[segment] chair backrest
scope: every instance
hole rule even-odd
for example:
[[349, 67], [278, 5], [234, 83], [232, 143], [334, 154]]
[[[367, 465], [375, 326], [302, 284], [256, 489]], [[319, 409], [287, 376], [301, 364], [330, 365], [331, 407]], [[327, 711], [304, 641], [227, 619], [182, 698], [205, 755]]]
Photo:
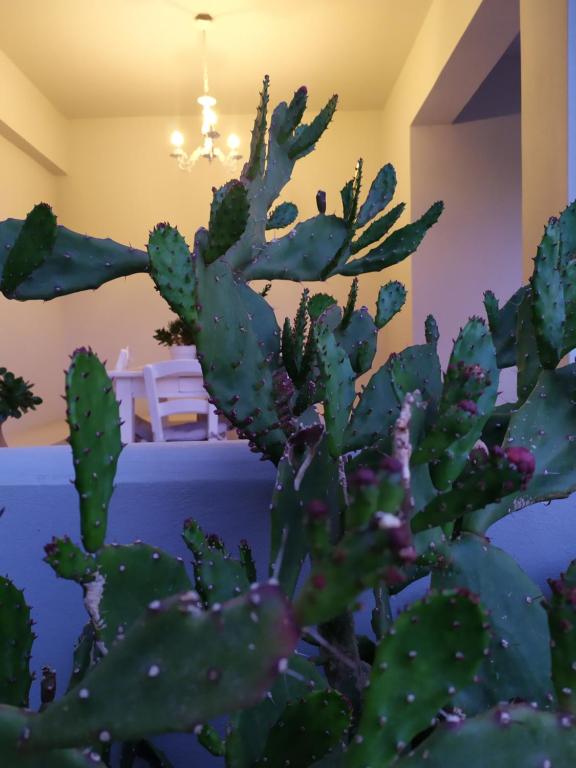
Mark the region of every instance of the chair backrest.
[[218, 421], [214, 408], [208, 401], [208, 394], [205, 390], [200, 365], [197, 360], [171, 360], [144, 366], [143, 372], [154, 441], [165, 441], [162, 417], [178, 414], [207, 414], [207, 435], [218, 434]]
[[128, 346], [120, 350], [115, 366], [115, 370], [120, 371], [127, 370], [130, 358], [130, 352]]

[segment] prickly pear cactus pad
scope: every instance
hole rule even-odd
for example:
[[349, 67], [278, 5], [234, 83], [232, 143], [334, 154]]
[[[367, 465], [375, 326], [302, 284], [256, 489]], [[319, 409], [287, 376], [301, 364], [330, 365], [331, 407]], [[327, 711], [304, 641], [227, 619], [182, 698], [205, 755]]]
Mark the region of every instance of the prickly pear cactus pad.
[[96, 557], [99, 581], [97, 592], [101, 595], [97, 610], [98, 614], [97, 623], [98, 636], [108, 649], [117, 641], [122, 641], [131, 627], [151, 603], [190, 590], [192, 586], [182, 560], [174, 558], [158, 548], [139, 542], [126, 546], [114, 545], [103, 547]]
[[288, 704], [300, 701], [314, 690], [324, 690], [326, 686], [326, 679], [320, 670], [314, 665], [313, 661], [296, 653], [289, 660], [287, 670], [278, 676], [269, 692], [260, 703], [243, 710], [231, 718], [231, 730], [226, 741], [226, 765], [230, 768], [250, 768], [262, 757], [270, 729], [277, 723]]
[[408, 528], [397, 517], [384, 513], [379, 513], [364, 527], [346, 534], [328, 555], [315, 561], [311, 573], [298, 596], [296, 603], [296, 615], [301, 625], [308, 626], [325, 622], [347, 610], [361, 592], [373, 586], [381, 580], [402, 580], [401, 568], [414, 560], [416, 556]]
[[550, 638], [541, 590], [506, 552], [492, 545], [487, 539], [472, 534], [463, 534], [456, 539], [437, 548], [438, 562], [432, 573], [432, 585], [438, 589], [464, 589], [478, 595], [482, 605], [488, 612], [487, 622], [490, 633], [489, 653], [483, 660], [477, 674], [476, 682], [458, 693], [454, 701], [468, 716], [478, 713], [501, 701], [516, 700], [531, 700], [543, 706], [549, 705], [552, 694], [550, 658]]
[[275, 765], [289, 765], [295, 768], [307, 768], [339, 744], [350, 724], [351, 716], [350, 706], [342, 695], [332, 690], [312, 692], [297, 702], [288, 704], [269, 734], [262, 758], [256, 764], [257, 768], [264, 768]]
[[194, 263], [188, 245], [177, 229], [165, 223], [157, 225], [150, 234], [148, 249], [151, 276], [158, 290], [174, 312], [190, 327], [194, 327], [198, 316], [196, 305], [196, 280]]
[[552, 713], [537, 711], [527, 706], [501, 706], [474, 718], [460, 721], [456, 719], [440, 726], [412, 755], [399, 761], [398, 766], [404, 768], [480, 768], [540, 768], [568, 768], [576, 763], [576, 730], [570, 716], [562, 717]]
[[[264, 300], [246, 286], [240, 291], [230, 268], [221, 259], [204, 268], [198, 267], [199, 290], [202, 296], [202, 304], [199, 311], [199, 323], [197, 345], [204, 372], [205, 384], [217, 407], [224, 412], [235, 427], [267, 456], [277, 461], [282, 454], [285, 438], [279, 427], [274, 395], [272, 374], [277, 365], [277, 357], [279, 350], [279, 333], [273, 313]], [[264, 335], [270, 344], [260, 344]], [[275, 351], [268, 351], [273, 342], [276, 347]], [[213, 356], [216, 349], [220, 350], [219, 356]]]
[[549, 580], [552, 591], [552, 595], [547, 607], [551, 638], [552, 656], [552, 676], [560, 710], [574, 714], [576, 710], [576, 561], [573, 561], [565, 573], [561, 574], [560, 578]]
[[73, 580], [79, 583], [85, 583], [93, 580], [97, 569], [97, 565], [93, 558], [85, 553], [67, 537], [60, 539], [54, 537], [50, 543], [45, 546], [46, 555], [45, 560], [60, 578]]
[[345, 762], [346, 768], [367, 768], [371, 766], [391, 764], [396, 756], [407, 748], [414, 737], [428, 728], [442, 707], [449, 704], [458, 691], [470, 684], [487, 648], [488, 636], [484, 625], [486, 618], [476, 598], [464, 591], [449, 591], [442, 593], [430, 594], [401, 614], [390, 631], [382, 640], [377, 648], [369, 686], [366, 691], [361, 721]]
[[96, 752], [89, 749], [83, 751], [71, 750], [57, 750], [44, 752], [40, 755], [27, 753], [22, 747], [22, 734], [26, 732], [29, 717], [20, 710], [6, 706], [0, 706], [0, 752], [3, 768], [92, 768], [101, 763], [100, 755]]
[[183, 535], [184, 541], [194, 555], [194, 564], [195, 586], [205, 606], [210, 607], [217, 603], [221, 603], [247, 591], [250, 585], [247, 573], [241, 560], [234, 560], [225, 550], [223, 541], [215, 534], [205, 535], [198, 524], [192, 519], [185, 521]]
[[190, 592], [166, 601], [151, 602], [146, 616], [142, 617], [122, 641], [114, 646], [100, 663], [89, 672], [78, 686], [29, 722], [29, 747], [36, 750], [138, 738], [157, 733], [187, 731], [211, 718], [254, 704], [262, 698], [278, 674], [284, 670], [295, 647], [299, 634], [289, 605], [277, 587], [270, 585], [256, 585], [248, 594], [205, 612], [200, 609], [198, 594]]
[[39, 203], [28, 215], [24, 222], [10, 218], [0, 224], [0, 243], [3, 247], [3, 256], [7, 253], [1, 277], [0, 289], [6, 297], [20, 300], [39, 299], [50, 299], [70, 293], [96, 288], [108, 281], [124, 276], [147, 271], [147, 257], [144, 251], [122, 245], [110, 239], [101, 239], [79, 234], [61, 226], [56, 226], [56, 219], [48, 205]]
[[535, 468], [535, 459], [530, 451], [520, 446], [503, 449], [495, 445], [488, 455], [481, 449], [470, 452], [468, 461], [461, 475], [454, 483], [452, 489], [437, 496], [411, 520], [414, 533], [455, 520], [464, 513], [472, 512], [476, 509], [481, 509], [510, 495], [521, 489], [526, 489], [533, 476]]
[[576, 490], [576, 414], [572, 403], [576, 398], [576, 365], [572, 364], [550, 371], [542, 370], [533, 390], [521, 407], [512, 412], [503, 442], [506, 447], [525, 447], [534, 457], [535, 467], [532, 479], [526, 486], [497, 503], [466, 516], [464, 529], [483, 533], [498, 520], [509, 513], [538, 502], [568, 496]]
[[29, 664], [34, 637], [30, 609], [25, 601], [23, 592], [15, 587], [13, 583], [4, 577], [0, 577], [0, 703], [23, 707], [27, 706], [32, 679]]
[[72, 361], [66, 375], [67, 418], [70, 429], [70, 444], [72, 448], [75, 476], [75, 485], [80, 498], [81, 526], [83, 545], [88, 552], [95, 552], [103, 545], [106, 534], [108, 507], [113, 491], [117, 462], [121, 451], [119, 410], [110, 381], [103, 364], [91, 350], [79, 349], [72, 355]]

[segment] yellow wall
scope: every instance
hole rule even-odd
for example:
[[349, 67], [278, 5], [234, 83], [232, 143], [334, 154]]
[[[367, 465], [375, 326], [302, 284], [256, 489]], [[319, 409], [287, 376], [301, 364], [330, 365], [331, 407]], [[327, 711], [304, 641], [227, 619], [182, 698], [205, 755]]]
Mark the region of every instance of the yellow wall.
[[[191, 245], [196, 228], [207, 223], [212, 187], [221, 185], [233, 174], [219, 165], [197, 165], [190, 174], [179, 171], [169, 156], [168, 138], [176, 123], [164, 118], [127, 118], [72, 121], [70, 135], [71, 174], [61, 181], [61, 222], [74, 229], [145, 247], [149, 231], [157, 222], [166, 220], [178, 226]], [[90, 344], [104, 357], [114, 360], [121, 346], [129, 345], [137, 362], [146, 362], [165, 354], [152, 338], [153, 331], [171, 317], [168, 307], [155, 291], [149, 277], [139, 275], [104, 286], [94, 293], [77, 295], [68, 299], [67, 311], [74, 320], [68, 327], [67, 342], [70, 349], [79, 344]], [[379, 114], [340, 112], [336, 117], [314, 153], [298, 163], [285, 198], [298, 204], [301, 219], [316, 214], [315, 195], [320, 187], [327, 192], [328, 210], [341, 211], [339, 190], [352, 175], [358, 155], [363, 154], [367, 181], [371, 180], [379, 168], [380, 148]], [[287, 314], [293, 315], [302, 286], [279, 281], [268, 297], [281, 319]], [[222, 133], [237, 132], [242, 136], [245, 153], [253, 118], [222, 116]], [[367, 275], [362, 282], [360, 301], [373, 307], [382, 278]], [[333, 280], [328, 289], [343, 300], [346, 296], [351, 279]], [[191, 142], [199, 136], [197, 121], [189, 118], [182, 127]]]
[[[23, 303], [5, 300], [0, 294], [0, 364], [36, 383], [35, 390], [45, 401], [39, 409], [19, 421], [10, 419], [4, 430], [9, 440], [24, 428], [37, 427], [44, 423], [63, 416], [62, 402], [59, 396], [63, 391], [63, 378], [62, 371], [66, 363], [66, 348], [64, 340], [65, 308], [61, 302], [31, 302]], [[0, 220], [10, 217], [22, 218], [39, 200], [58, 206], [57, 178], [5, 139], [0, 136]]]
[[557, 214], [568, 204], [568, 75], [567, 58], [568, 36], [568, 0], [547, 0], [546, 4], [538, 0], [521, 0], [522, 104], [522, 163], [523, 185], [523, 241], [524, 273], [527, 278], [532, 272], [532, 261], [541, 238], [544, 226], [549, 217]]

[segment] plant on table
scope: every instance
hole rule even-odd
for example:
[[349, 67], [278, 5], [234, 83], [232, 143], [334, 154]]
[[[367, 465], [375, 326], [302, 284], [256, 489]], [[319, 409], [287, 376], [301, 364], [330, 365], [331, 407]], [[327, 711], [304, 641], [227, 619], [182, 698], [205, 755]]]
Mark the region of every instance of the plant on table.
[[32, 384], [26, 381], [21, 377], [15, 375], [4, 367], [0, 367], [0, 447], [5, 447], [6, 445], [2, 430], [4, 422], [9, 418], [19, 418], [30, 410], [35, 410], [37, 405], [42, 404], [42, 399], [34, 394], [32, 390]]
[[160, 345], [169, 347], [176, 346], [191, 346], [196, 344], [196, 333], [194, 328], [188, 325], [178, 318], [169, 323], [166, 327], [157, 329], [154, 334], [154, 338]]
[[[474, 316], [460, 330], [444, 375], [436, 353], [439, 331], [433, 316], [426, 320], [426, 341], [393, 355], [372, 373], [378, 331], [402, 308], [406, 293], [397, 281], [381, 286], [374, 314], [357, 305], [358, 276], [396, 264], [415, 250], [442, 210], [437, 202], [417, 221], [390, 232], [402, 214], [402, 203], [388, 210], [397, 183], [391, 165], [384, 166], [362, 196], [362, 163], [341, 190], [341, 215], [330, 213], [324, 192], [315, 194], [319, 214], [295, 225], [297, 206], [285, 200], [274, 207], [298, 159], [311, 152], [334, 114], [334, 97], [309, 124], [302, 123], [308, 93], [302, 88], [273, 111], [268, 128], [268, 83], [265, 79], [254, 127], [250, 155], [240, 177], [215, 190], [207, 229], [198, 230], [191, 250], [176, 228], [162, 223], [151, 232], [147, 254], [109, 241], [83, 237], [58, 226], [49, 207], [38, 205], [24, 222], [9, 220], [0, 225], [3, 293], [15, 299], [46, 299], [99, 285], [113, 277], [149, 270], [158, 290], [183, 321], [194, 328], [207, 388], [216, 405], [256, 451], [278, 467], [271, 499], [269, 571], [258, 575], [246, 541], [233, 558], [217, 534], [206, 535], [194, 520], [185, 521], [183, 535], [193, 562], [192, 579], [180, 561], [148, 544], [106, 545], [107, 512], [120, 448], [118, 410], [102, 365], [90, 350], [77, 350], [67, 375], [68, 418], [81, 515], [83, 548], [63, 536], [46, 546], [46, 559], [58, 575], [81, 585], [89, 619], [74, 654], [74, 672], [64, 696], [54, 701], [53, 675], [42, 682], [43, 708], [38, 715], [25, 711], [30, 681], [28, 666], [32, 637], [23, 597], [7, 579], [0, 607], [1, 684], [0, 743], [12, 766], [72, 766], [111, 760], [110, 745], [120, 742], [123, 767], [141, 758], [150, 765], [169, 765], [146, 739], [158, 733], [193, 731], [204, 746], [231, 767], [282, 766], [344, 768], [487, 765], [544, 768], [572, 765], [576, 760], [576, 734], [571, 716], [576, 706], [576, 564], [556, 582], [546, 611], [541, 591], [507, 553], [493, 546], [485, 535], [492, 523], [537, 501], [566, 497], [576, 488], [576, 367], [558, 365], [576, 342], [576, 204], [547, 224], [530, 281], [501, 307], [492, 293], [485, 294], [487, 320]], [[249, 286], [254, 279], [323, 282], [335, 274], [353, 277], [343, 308], [329, 294], [306, 288], [294, 317], [280, 326], [264, 297]], [[421, 576], [431, 576], [431, 591], [394, 619], [390, 598]], [[496, 406], [500, 369], [517, 366], [517, 401]], [[356, 611], [361, 601], [372, 603], [370, 636], [359, 629]], [[228, 715], [225, 734], [213, 727], [213, 718]], [[357, 392], [355, 380], [369, 372], [367, 384]], [[290, 227], [286, 234], [269, 238], [266, 232]]]

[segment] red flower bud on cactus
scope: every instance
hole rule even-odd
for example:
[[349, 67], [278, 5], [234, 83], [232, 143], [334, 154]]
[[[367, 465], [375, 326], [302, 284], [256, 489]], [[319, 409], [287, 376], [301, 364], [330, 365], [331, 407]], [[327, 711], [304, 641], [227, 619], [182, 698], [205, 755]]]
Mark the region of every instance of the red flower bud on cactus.
[[476, 415], [478, 412], [477, 404], [471, 400], [461, 400], [456, 406], [461, 410], [471, 414], [472, 415]]
[[396, 458], [391, 456], [385, 456], [380, 463], [380, 468], [386, 472], [390, 474], [400, 474], [402, 471], [402, 465], [400, 461]]
[[535, 456], [527, 449], [520, 446], [515, 446], [506, 449], [505, 453], [508, 460], [515, 465], [519, 472], [528, 479], [531, 478], [535, 470]]
[[369, 468], [360, 468], [350, 477], [351, 484], [357, 487], [363, 487], [375, 485], [377, 484], [377, 478], [375, 472]]
[[308, 515], [311, 520], [318, 521], [325, 520], [328, 515], [328, 507], [326, 503], [321, 500], [317, 499], [318, 500], [312, 500], [308, 505], [307, 509]]

